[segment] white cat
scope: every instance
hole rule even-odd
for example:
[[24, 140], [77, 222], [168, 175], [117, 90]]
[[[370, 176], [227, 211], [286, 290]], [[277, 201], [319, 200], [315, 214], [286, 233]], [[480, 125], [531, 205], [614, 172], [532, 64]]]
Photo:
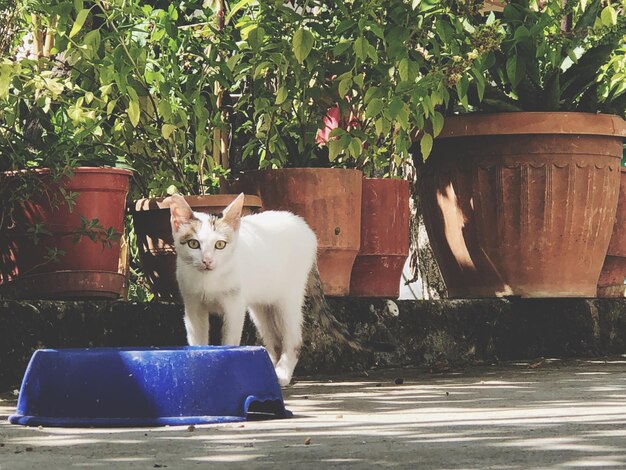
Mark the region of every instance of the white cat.
[[241, 217], [244, 197], [241, 193], [223, 212], [222, 216], [193, 212], [183, 197], [175, 194], [164, 201], [169, 204], [172, 228], [177, 256], [177, 279], [185, 307], [185, 322], [188, 344], [193, 345], [207, 345], [209, 336], [209, 311], [223, 314], [222, 344], [239, 346], [247, 308], [274, 365], [279, 382], [283, 387], [289, 384], [298, 359], [302, 343], [302, 309], [308, 277], [316, 267], [317, 241], [315, 234], [301, 218], [289, 212], [269, 211]]

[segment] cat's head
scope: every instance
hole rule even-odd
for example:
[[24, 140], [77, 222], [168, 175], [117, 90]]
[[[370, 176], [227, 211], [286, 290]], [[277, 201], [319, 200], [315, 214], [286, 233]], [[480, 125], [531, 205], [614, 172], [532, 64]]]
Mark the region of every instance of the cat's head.
[[213, 271], [226, 264], [231, 257], [236, 244], [243, 206], [244, 198], [243, 192], [223, 211], [222, 216], [194, 212], [182, 196], [174, 195], [163, 201], [170, 209], [170, 218], [177, 256], [180, 261], [201, 271]]

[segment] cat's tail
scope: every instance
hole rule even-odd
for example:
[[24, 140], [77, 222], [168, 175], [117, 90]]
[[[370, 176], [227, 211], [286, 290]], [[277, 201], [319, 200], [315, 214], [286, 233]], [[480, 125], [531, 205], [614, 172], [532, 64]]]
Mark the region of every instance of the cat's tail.
[[317, 320], [324, 331], [334, 339], [348, 346], [354, 350], [361, 350], [362, 346], [356, 341], [349, 339], [350, 335], [345, 326], [337, 320], [335, 316], [333, 315], [324, 295], [323, 288], [317, 264], [315, 261], [309, 273], [307, 282], [306, 293], [307, 302], [309, 307], [308, 310], [313, 317], [313, 320]]

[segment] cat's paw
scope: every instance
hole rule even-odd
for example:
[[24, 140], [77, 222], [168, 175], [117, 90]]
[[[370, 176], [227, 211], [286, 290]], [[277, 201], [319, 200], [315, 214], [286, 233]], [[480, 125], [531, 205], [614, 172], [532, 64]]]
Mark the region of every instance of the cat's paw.
[[291, 381], [291, 376], [285, 371], [279, 368], [277, 370], [276, 368], [276, 373], [278, 380], [279, 383], [281, 387], [285, 387], [289, 385]]

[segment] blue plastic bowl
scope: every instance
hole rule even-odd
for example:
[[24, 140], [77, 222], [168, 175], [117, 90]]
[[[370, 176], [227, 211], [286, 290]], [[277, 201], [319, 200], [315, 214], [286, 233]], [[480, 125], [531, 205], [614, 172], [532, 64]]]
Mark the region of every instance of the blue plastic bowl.
[[280, 387], [270, 359], [263, 347], [219, 347], [203, 346], [197, 347], [122, 349], [118, 348], [64, 349], [41, 349], [33, 354], [24, 377], [15, 414], [9, 417], [9, 423], [31, 426], [110, 427], [181, 425], [242, 421], [247, 419], [278, 418], [290, 417], [291, 413], [285, 409]]

